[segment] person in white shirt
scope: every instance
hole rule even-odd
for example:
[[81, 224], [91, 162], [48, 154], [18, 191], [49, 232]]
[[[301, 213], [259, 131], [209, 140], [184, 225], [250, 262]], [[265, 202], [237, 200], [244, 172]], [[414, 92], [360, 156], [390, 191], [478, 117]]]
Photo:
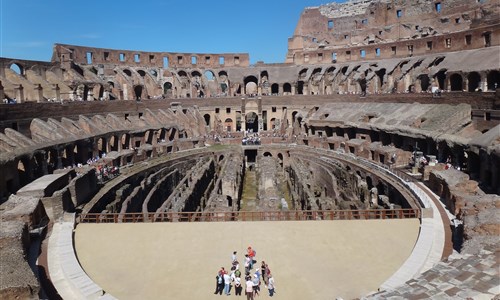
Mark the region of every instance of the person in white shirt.
[[272, 275], [273, 274], [269, 274], [268, 279], [268, 283], [267, 288], [268, 286], [269, 296], [272, 298], [275, 292], [275, 286], [274, 279]]
[[242, 288], [241, 283], [241, 279], [238, 275], [237, 278], [236, 276], [234, 280], [235, 286], [235, 295], [237, 295], [241, 296]]
[[223, 276], [224, 280], [224, 284], [225, 284], [224, 288], [224, 292], [226, 295], [230, 295], [231, 281], [231, 277], [226, 272]]
[[250, 276], [247, 276], [246, 279], [246, 292], [247, 300], [254, 300], [253, 287], [253, 283]]

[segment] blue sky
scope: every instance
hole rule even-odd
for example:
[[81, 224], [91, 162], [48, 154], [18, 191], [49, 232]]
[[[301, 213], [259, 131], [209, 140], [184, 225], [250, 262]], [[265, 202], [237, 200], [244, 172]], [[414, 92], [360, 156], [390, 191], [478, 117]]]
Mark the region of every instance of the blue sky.
[[240, 52], [250, 53], [251, 63], [262, 60], [267, 63], [284, 62], [287, 50], [287, 39], [292, 35], [303, 8], [333, 2], [326, 0], [255, 0], [251, 1], [229, 0], [212, 1], [190, 0], [145, 0], [139, 1], [123, 0], [117, 1], [95, 0], [0, 0], [0, 57], [7, 57], [46, 61], [50, 61], [53, 43], [62, 43], [112, 49], [177, 52], [209, 53]]

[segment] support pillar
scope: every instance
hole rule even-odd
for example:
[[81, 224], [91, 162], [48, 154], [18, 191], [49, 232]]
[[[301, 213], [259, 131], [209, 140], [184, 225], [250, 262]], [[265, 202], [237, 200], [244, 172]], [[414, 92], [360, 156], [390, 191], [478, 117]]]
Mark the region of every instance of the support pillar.
[[60, 89], [58, 85], [59, 84], [53, 84], [52, 90], [54, 91], [55, 96], [55, 100], [58, 102], [62, 101], [61, 100], [60, 93]]
[[0, 80], [0, 101], [3, 101], [5, 99], [4, 88]]
[[24, 86], [23, 88], [22, 84], [20, 84], [13, 89], [15, 89], [16, 99], [17, 103], [23, 103], [25, 101], [24, 94]]
[[35, 99], [37, 103], [44, 102], [43, 93], [43, 86], [42, 88], [41, 84], [36, 84], [34, 89], [35, 91], [35, 95], [36, 99]]

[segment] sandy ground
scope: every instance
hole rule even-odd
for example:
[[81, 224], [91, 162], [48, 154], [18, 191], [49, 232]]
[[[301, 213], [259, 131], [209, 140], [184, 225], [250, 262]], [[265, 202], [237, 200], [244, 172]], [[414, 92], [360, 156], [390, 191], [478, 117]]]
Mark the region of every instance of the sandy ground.
[[[242, 262], [245, 249], [250, 245], [257, 251], [258, 266], [263, 259], [268, 263], [275, 279], [277, 294], [272, 298], [281, 299], [334, 299], [338, 297], [349, 299], [360, 297], [374, 291], [401, 266], [411, 252], [419, 233], [419, 221], [415, 219], [402, 220], [324, 221], [280, 222], [244, 222], [121, 224], [78, 224], [75, 234], [75, 246], [80, 263], [89, 276], [107, 292], [120, 299], [206, 299], [231, 298], [246, 299], [245, 295], [237, 297], [232, 289], [230, 296], [214, 295], [216, 273], [221, 267], [230, 268], [232, 250], [238, 251], [238, 259]], [[263, 291], [257, 299], [270, 298], [262, 284]]]

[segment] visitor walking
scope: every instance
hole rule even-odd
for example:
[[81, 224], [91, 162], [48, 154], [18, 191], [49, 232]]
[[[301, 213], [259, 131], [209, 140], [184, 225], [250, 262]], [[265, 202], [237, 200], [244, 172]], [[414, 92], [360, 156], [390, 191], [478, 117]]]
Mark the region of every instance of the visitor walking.
[[272, 274], [269, 274], [268, 282], [267, 287], [269, 292], [269, 296], [272, 298], [275, 292], [275, 286], [274, 277], [273, 279]]

